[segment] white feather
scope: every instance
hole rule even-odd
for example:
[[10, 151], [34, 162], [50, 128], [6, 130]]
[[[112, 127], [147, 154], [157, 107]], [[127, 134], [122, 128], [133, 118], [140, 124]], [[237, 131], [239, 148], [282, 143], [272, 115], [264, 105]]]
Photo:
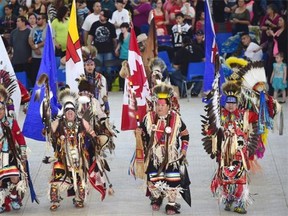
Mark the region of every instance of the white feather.
[[85, 104], [90, 102], [92, 100], [87, 96], [79, 96], [78, 101], [80, 104]]
[[257, 83], [262, 82], [266, 83], [267, 81], [264, 67], [254, 67], [256, 68], [251, 68], [251, 69], [247, 71], [243, 77], [243, 85], [248, 88], [250, 89], [254, 89], [253, 88]]

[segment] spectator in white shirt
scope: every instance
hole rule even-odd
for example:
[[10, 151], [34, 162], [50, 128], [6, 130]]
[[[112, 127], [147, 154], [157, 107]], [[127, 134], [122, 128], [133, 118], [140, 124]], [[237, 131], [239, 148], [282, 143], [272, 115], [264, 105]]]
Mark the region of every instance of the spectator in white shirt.
[[85, 45], [87, 45], [88, 32], [89, 32], [91, 27], [93, 23], [99, 20], [99, 16], [101, 11], [101, 3], [99, 2], [95, 2], [93, 6], [93, 13], [90, 14], [86, 17], [82, 26], [83, 34], [83, 40]]
[[248, 33], [243, 33], [241, 36], [241, 42], [244, 48], [244, 57], [253, 62], [254, 61], [261, 61], [263, 57], [263, 53], [261, 47], [257, 44], [251, 41], [251, 38]]
[[124, 3], [123, 0], [116, 0], [116, 8], [117, 10], [113, 12], [112, 16], [111, 23], [114, 24], [116, 30], [117, 38], [118, 39], [121, 32], [121, 31], [120, 27], [122, 23], [130, 23], [130, 18], [128, 10], [127, 11], [124, 7]]

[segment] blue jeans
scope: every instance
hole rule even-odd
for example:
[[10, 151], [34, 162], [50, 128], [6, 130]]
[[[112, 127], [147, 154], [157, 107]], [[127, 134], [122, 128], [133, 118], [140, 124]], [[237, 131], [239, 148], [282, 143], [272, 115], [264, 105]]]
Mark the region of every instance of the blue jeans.
[[186, 76], [185, 76], [181, 73], [182, 72], [178, 70], [169, 75], [170, 76], [170, 80], [172, 85], [178, 86], [180, 95], [182, 97], [186, 95], [186, 89], [183, 88], [183, 80], [186, 80]]
[[99, 65], [96, 65], [96, 71], [104, 73], [106, 73], [110, 74], [112, 70], [112, 68], [110, 67], [105, 68], [107, 67], [105, 67], [104, 62], [107, 60], [113, 60], [114, 58], [114, 56], [112, 52], [108, 52], [110, 53], [98, 53], [96, 57], [96, 59], [97, 59], [103, 64]]
[[114, 58], [114, 56], [112, 52], [108, 52], [110, 53], [98, 53], [96, 57], [101, 63], [101, 65], [96, 65], [96, 71], [99, 72], [104, 75], [107, 81], [108, 90], [111, 90], [113, 80], [112, 67], [105, 67], [105, 61], [109, 60], [113, 60]]
[[[193, 79], [190, 81], [195, 84], [194, 85], [191, 91], [191, 93], [198, 94], [200, 93], [202, 89], [203, 81], [193, 81]], [[202, 77], [195, 77], [197, 79]]]

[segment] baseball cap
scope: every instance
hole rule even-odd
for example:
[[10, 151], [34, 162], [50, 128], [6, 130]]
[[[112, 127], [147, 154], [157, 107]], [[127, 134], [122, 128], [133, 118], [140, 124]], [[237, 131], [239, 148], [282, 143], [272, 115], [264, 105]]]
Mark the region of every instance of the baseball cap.
[[196, 31], [196, 35], [204, 35], [204, 34], [203, 30], [200, 29]]

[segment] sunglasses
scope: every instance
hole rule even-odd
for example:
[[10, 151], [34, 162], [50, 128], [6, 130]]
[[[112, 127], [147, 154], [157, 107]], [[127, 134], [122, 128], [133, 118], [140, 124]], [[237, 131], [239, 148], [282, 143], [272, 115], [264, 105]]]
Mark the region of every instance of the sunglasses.
[[37, 20], [42, 20], [42, 18], [37, 18]]

